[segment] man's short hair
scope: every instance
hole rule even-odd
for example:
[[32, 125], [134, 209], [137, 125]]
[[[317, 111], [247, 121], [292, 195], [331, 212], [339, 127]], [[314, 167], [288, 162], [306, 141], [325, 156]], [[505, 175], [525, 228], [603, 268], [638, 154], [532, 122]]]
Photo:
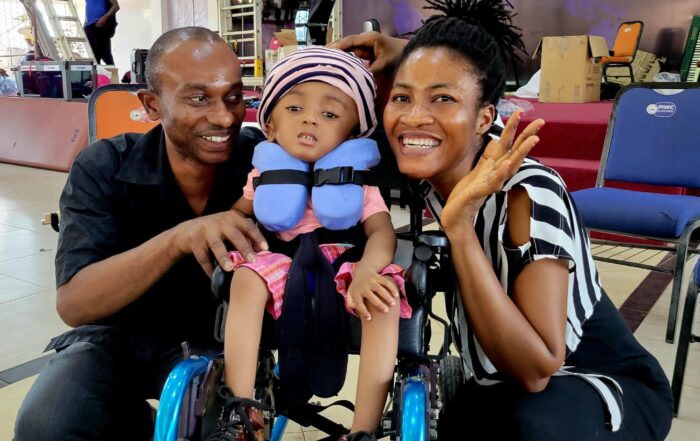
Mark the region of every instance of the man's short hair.
[[175, 47], [179, 43], [193, 39], [199, 41], [206, 43], [215, 43], [220, 42], [225, 43], [223, 39], [216, 33], [206, 28], [200, 27], [192, 26], [173, 29], [162, 34], [153, 44], [148, 53], [146, 61], [145, 73], [148, 89], [158, 93], [160, 90], [160, 75], [163, 71], [162, 57]]

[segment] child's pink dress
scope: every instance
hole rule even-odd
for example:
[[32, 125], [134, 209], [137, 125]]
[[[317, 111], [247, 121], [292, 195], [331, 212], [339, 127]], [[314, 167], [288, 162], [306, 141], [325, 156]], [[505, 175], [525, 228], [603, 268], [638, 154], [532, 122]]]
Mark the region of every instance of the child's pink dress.
[[[257, 252], [255, 263], [249, 263], [237, 250], [229, 253], [235, 269], [242, 266], [252, 269], [265, 281], [271, 294], [271, 298], [266, 307], [269, 313], [276, 319], [281, 315], [285, 288], [292, 259], [284, 254], [265, 251]], [[276, 233], [283, 241], [290, 241], [299, 235], [313, 231], [322, 226], [314, 214], [309, 200], [303, 216], [299, 223], [292, 230]], [[362, 222], [374, 214], [389, 211], [386, 206], [377, 187], [363, 186], [364, 192], [364, 204], [360, 220]], [[400, 317], [405, 318], [411, 318], [412, 310], [406, 299], [404, 284], [403, 270], [399, 265], [391, 264], [382, 270], [380, 274], [390, 276], [398, 286], [401, 292], [400, 305]], [[335, 279], [337, 291], [345, 298], [346, 308], [352, 312], [347, 306], [347, 290], [352, 280], [352, 274], [357, 264], [353, 262], [347, 262], [342, 264]], [[318, 246], [331, 264], [335, 259], [353, 246], [348, 244], [322, 244]], [[243, 195], [246, 199], [253, 200], [255, 192], [252, 183], [253, 178], [261, 175], [257, 169], [253, 169], [249, 174], [247, 183], [243, 190]]]

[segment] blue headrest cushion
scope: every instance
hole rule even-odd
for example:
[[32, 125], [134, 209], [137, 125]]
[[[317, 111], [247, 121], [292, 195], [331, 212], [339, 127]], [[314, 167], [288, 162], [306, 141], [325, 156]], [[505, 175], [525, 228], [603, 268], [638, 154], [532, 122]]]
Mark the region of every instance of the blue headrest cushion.
[[[303, 184], [270, 184], [268, 185], [261, 185], [257, 187], [253, 203], [253, 207], [256, 218], [268, 231], [288, 231], [297, 225], [301, 219], [307, 204], [308, 190]], [[278, 144], [265, 141], [258, 144], [255, 148], [252, 163], [261, 172], [272, 170], [290, 169], [309, 172], [310, 166], [305, 162], [292, 156]]]
[[[332, 230], [344, 230], [356, 225], [360, 219], [364, 203], [364, 192], [362, 186], [354, 184], [327, 185], [312, 188], [312, 203], [315, 215], [323, 226]], [[375, 141], [367, 138], [359, 138], [346, 141], [317, 161], [314, 166], [314, 170], [327, 169], [343, 166], [351, 166], [355, 170], [366, 170], [378, 164], [380, 160], [379, 150]]]

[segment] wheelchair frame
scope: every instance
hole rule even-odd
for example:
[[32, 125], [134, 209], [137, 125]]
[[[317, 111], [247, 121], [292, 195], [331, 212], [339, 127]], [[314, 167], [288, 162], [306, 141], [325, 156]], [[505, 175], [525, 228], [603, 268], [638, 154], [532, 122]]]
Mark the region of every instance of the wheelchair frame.
[[[447, 391], [439, 390], [440, 361], [446, 359], [452, 339], [452, 328], [448, 322], [436, 316], [432, 311], [432, 300], [437, 291], [444, 292], [448, 315], [453, 307], [457, 290], [449, 254], [449, 244], [444, 234], [437, 232], [422, 232], [421, 205], [411, 202], [410, 232], [397, 234], [400, 240], [409, 239], [413, 246], [411, 263], [406, 273], [406, 287], [409, 304], [416, 310], [424, 307], [420, 325], [424, 328], [420, 336], [420, 349], [407, 354], [401, 351], [402, 331], [399, 337], [399, 354], [394, 376], [394, 386], [390, 393], [391, 410], [384, 413], [376, 438], [389, 437], [394, 440], [409, 441], [425, 441], [437, 439], [437, 419]], [[216, 376], [220, 380], [223, 367], [222, 358], [200, 357], [194, 356], [179, 363], [170, 374], [163, 389], [155, 426], [154, 441], [180, 441], [201, 439], [202, 423], [208, 410], [206, 403], [211, 404], [215, 388], [211, 380]], [[327, 406], [309, 402], [302, 406], [287, 403], [279, 389], [277, 365], [271, 366], [272, 354], [261, 350], [256, 381], [256, 396], [264, 391], [266, 397], [258, 396], [272, 405], [274, 425], [266, 429], [265, 440], [281, 441], [288, 422], [292, 420], [305, 427], [314, 427], [328, 434], [325, 440], [335, 440], [350, 430], [318, 413], [331, 406], [340, 405], [354, 411], [352, 402], [338, 401]], [[430, 318], [441, 323], [445, 330], [442, 346], [437, 355], [428, 355], [430, 332]], [[402, 324], [408, 327], [410, 319], [401, 319]]]

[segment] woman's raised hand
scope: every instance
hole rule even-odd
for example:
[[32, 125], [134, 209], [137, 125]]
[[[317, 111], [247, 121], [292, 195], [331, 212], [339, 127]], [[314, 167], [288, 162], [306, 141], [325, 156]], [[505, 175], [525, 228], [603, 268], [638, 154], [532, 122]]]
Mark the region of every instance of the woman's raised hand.
[[441, 222], [444, 229], [448, 234], [456, 229], [473, 226], [474, 218], [486, 197], [501, 190], [505, 182], [516, 173], [525, 157], [540, 140], [536, 135], [545, 122], [541, 118], [530, 123], [514, 141], [515, 134], [522, 112], [517, 110], [510, 117], [499, 139], [494, 139], [489, 142], [477, 164], [455, 187], [450, 194], [441, 214]]

